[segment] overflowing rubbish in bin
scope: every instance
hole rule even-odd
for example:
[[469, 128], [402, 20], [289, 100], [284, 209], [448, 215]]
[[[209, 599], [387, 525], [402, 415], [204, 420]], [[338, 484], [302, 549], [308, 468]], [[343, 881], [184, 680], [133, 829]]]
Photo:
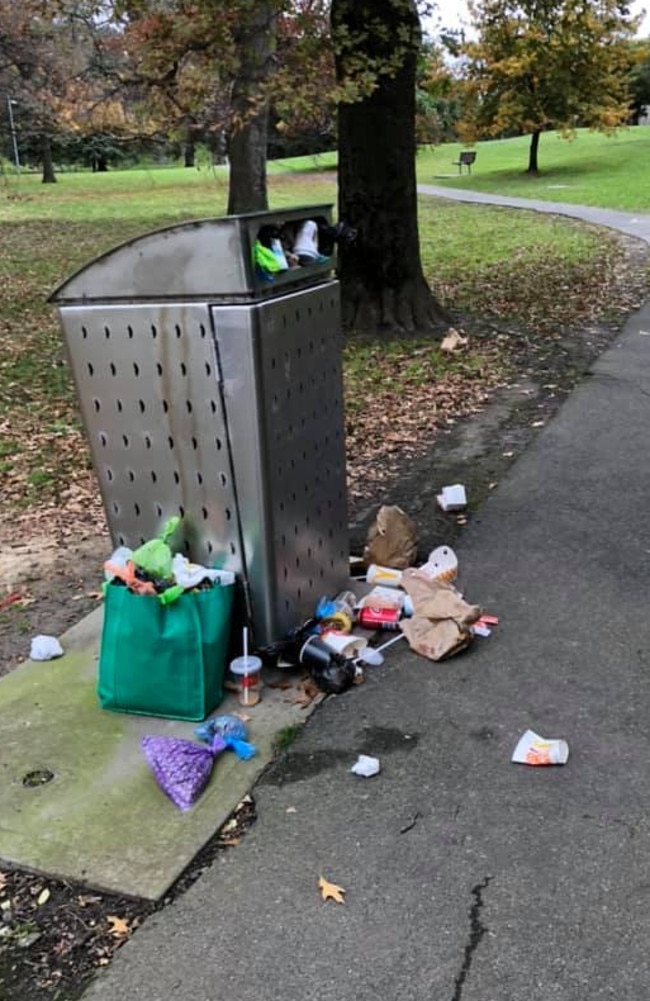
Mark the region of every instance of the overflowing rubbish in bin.
[[259, 230], [253, 249], [253, 257], [258, 277], [267, 282], [273, 282], [276, 274], [294, 269], [326, 264], [330, 261], [336, 244], [354, 242], [358, 232], [343, 221], [333, 225], [325, 218], [321, 216], [311, 219], [286, 222], [282, 225], [274, 224], [265, 224]]

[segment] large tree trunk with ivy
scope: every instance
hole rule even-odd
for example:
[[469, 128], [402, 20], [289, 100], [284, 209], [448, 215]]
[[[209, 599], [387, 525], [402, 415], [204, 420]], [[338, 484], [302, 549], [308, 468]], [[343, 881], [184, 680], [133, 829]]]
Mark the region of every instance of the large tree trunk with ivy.
[[264, 85], [269, 75], [274, 47], [273, 3], [268, 0], [250, 0], [250, 5], [245, 13], [237, 41], [239, 65], [232, 92], [233, 123], [228, 149], [230, 168], [228, 214], [264, 210], [268, 208], [266, 162], [268, 125], [268, 103], [264, 93]]
[[358, 230], [357, 241], [340, 247], [340, 270], [344, 326], [349, 333], [395, 335], [439, 332], [448, 325], [449, 318], [432, 294], [422, 272], [418, 230], [415, 161], [415, 100], [416, 62], [420, 44], [420, 27], [415, 0], [332, 0], [331, 18], [336, 50], [337, 77], [341, 86], [359, 87], [359, 73], [366, 71], [374, 73], [376, 85], [371, 93], [352, 103], [340, 103], [338, 115], [339, 162], [339, 218]]

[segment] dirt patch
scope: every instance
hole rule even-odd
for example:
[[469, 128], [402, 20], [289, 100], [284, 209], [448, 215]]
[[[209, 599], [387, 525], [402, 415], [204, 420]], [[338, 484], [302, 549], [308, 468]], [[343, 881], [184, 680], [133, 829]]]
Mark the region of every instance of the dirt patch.
[[93, 974], [108, 965], [115, 952], [126, 942], [149, 915], [170, 905], [196, 881], [221, 853], [237, 846], [255, 819], [255, 806], [252, 798], [247, 795], [221, 830], [200, 852], [163, 900], [156, 904], [138, 899], [97, 892], [84, 887], [22, 871], [0, 868], [0, 998], [4, 1001], [74, 1001], [81, 996]]
[[96, 607], [100, 594], [102, 560], [110, 551], [110, 541], [107, 532], [76, 540], [59, 540], [56, 536], [39, 534], [31, 537], [28, 542], [16, 541], [13, 526], [10, 538], [3, 538], [4, 532], [0, 532], [0, 675], [5, 674], [28, 656], [32, 637], [41, 634], [58, 636]]

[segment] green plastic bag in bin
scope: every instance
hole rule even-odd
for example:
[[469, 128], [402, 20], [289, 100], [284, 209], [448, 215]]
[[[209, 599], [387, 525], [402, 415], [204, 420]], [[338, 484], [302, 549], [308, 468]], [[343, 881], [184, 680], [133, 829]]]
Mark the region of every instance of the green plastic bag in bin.
[[234, 584], [223, 584], [204, 590], [188, 591], [171, 604], [163, 606], [156, 596], [144, 596], [131, 593], [127, 587], [111, 583], [106, 589], [103, 627], [99, 660], [98, 695], [101, 707], [113, 711], [194, 721], [203, 720], [222, 700], [225, 662], [229, 640]]

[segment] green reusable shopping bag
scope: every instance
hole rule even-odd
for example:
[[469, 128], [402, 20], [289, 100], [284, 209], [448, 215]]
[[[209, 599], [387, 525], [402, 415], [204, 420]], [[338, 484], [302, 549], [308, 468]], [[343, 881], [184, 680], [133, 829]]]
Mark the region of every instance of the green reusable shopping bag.
[[195, 721], [204, 719], [222, 700], [225, 663], [229, 639], [234, 585], [219, 585], [206, 590], [188, 591], [171, 604], [163, 605], [157, 597], [136, 595], [123, 586], [111, 584], [106, 588], [104, 618], [99, 662], [98, 695], [102, 708], [114, 711]]

